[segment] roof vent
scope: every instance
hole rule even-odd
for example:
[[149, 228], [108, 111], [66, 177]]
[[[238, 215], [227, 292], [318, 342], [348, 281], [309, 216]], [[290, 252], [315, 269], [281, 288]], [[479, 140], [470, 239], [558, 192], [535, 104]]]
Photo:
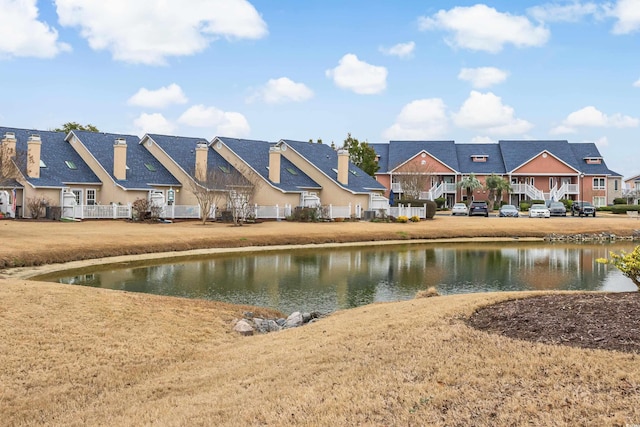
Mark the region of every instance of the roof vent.
[[116, 138], [115, 141], [114, 145], [126, 145], [126, 139], [124, 138]]
[[7, 139], [15, 139], [15, 133], [13, 132], [6, 132], [4, 138]]
[[201, 141], [196, 144], [196, 148], [207, 148], [208, 146], [209, 145], [205, 142], [204, 142]]
[[33, 135], [29, 136], [28, 141], [41, 141], [41, 139], [40, 135], [36, 134], [31, 134]]

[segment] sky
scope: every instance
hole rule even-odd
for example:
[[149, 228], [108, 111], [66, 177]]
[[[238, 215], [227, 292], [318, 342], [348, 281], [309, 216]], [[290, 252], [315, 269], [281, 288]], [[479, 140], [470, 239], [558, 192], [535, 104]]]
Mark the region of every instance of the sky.
[[459, 143], [494, 142], [502, 139], [561, 140], [596, 143], [609, 168], [627, 178], [640, 173], [640, 0], [586, 1], [512, 1], [316, 0], [108, 0], [0, 0], [0, 126], [49, 130], [71, 121], [94, 125], [104, 132], [139, 135], [154, 133], [213, 139], [216, 135], [272, 141], [318, 139], [341, 146], [347, 135], [373, 144], [393, 140], [453, 140]]

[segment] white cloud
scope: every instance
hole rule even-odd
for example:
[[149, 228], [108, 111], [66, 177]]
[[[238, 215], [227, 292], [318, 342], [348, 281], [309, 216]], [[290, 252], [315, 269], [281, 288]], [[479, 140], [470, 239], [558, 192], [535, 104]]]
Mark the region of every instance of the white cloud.
[[507, 79], [509, 73], [494, 67], [481, 67], [477, 68], [463, 68], [458, 75], [459, 80], [463, 80], [470, 81], [474, 88], [485, 88], [501, 83]]
[[428, 99], [422, 99], [413, 101], [403, 107], [394, 124], [383, 132], [383, 137], [390, 140], [408, 139], [412, 140], [417, 139], [431, 139], [439, 137], [447, 132], [448, 122], [446, 107], [442, 99], [438, 98], [432, 98]]
[[52, 58], [63, 52], [71, 51], [70, 45], [58, 41], [58, 33], [56, 29], [51, 27], [46, 23], [38, 20], [37, 0], [0, 0], [0, 9], [2, 13], [2, 23], [0, 27], [0, 58], [5, 57], [27, 57]]
[[636, 31], [640, 31], [640, 3], [636, 0], [618, 0], [615, 6], [610, 10], [610, 15], [616, 18], [617, 21], [614, 25], [612, 32], [615, 34], [628, 34]]
[[554, 134], [569, 133], [575, 133], [577, 127], [606, 127], [621, 128], [638, 127], [640, 124], [640, 119], [618, 113], [612, 115], [608, 115], [602, 112], [593, 106], [588, 106], [571, 113], [563, 120], [562, 124], [552, 129], [550, 133]]
[[154, 108], [164, 108], [173, 104], [183, 104], [187, 102], [187, 98], [179, 85], [173, 83], [168, 86], [160, 88], [156, 90], [149, 90], [145, 88], [138, 89], [138, 92], [128, 99], [127, 103], [130, 105]]
[[487, 136], [476, 136], [471, 139], [472, 144], [473, 143], [489, 143], [496, 142], [495, 139]]
[[502, 103], [502, 99], [490, 92], [486, 93], [481, 93], [477, 91], [471, 91], [469, 98], [467, 98], [457, 113], [453, 114], [453, 120], [456, 125], [464, 128], [479, 129], [491, 134], [502, 135], [519, 135], [527, 132], [534, 126], [526, 120], [520, 119], [515, 117], [513, 108]]
[[527, 9], [527, 13], [532, 17], [541, 22], [577, 22], [587, 16], [592, 15], [599, 19], [604, 13], [603, 8], [597, 4], [591, 2], [581, 3], [578, 1], [567, 4], [548, 3]]
[[639, 87], [640, 89], [640, 77], [638, 80], [633, 83], [633, 87]]
[[380, 46], [379, 51], [386, 55], [395, 56], [402, 58], [409, 58], [413, 56], [413, 52], [415, 48], [415, 42], [412, 41], [407, 43], [400, 43], [393, 46], [389, 48], [381, 47]]
[[596, 145], [601, 148], [610, 146], [609, 145], [608, 137], [604, 136], [595, 141], [595, 143]]
[[496, 53], [501, 51], [505, 44], [511, 44], [518, 48], [544, 45], [548, 41], [550, 34], [549, 30], [542, 25], [535, 26], [526, 17], [513, 15], [499, 12], [495, 9], [482, 4], [477, 4], [470, 7], [455, 7], [447, 11], [442, 9], [432, 16], [419, 18], [419, 25], [421, 30], [443, 30], [449, 32], [451, 36], [445, 38], [446, 43], [455, 48], [459, 48]]
[[178, 120], [179, 123], [194, 127], [209, 128], [213, 130], [217, 136], [242, 137], [249, 135], [250, 131], [250, 127], [247, 120], [241, 113], [235, 112], [226, 112], [213, 107], [207, 107], [203, 105], [196, 105], [191, 107], [182, 114]]
[[141, 136], [147, 133], [166, 134], [171, 134], [175, 130], [175, 126], [166, 119], [162, 114], [158, 113], [150, 114], [144, 113], [134, 120], [134, 124], [137, 134]]
[[164, 65], [167, 57], [191, 55], [203, 51], [212, 41], [222, 37], [230, 39], [257, 39], [267, 35], [267, 26], [253, 6], [247, 0], [190, 0], [187, 7], [183, 2], [156, 0], [112, 0], [106, 1], [84, 0], [55, 0], [60, 24], [69, 27], [79, 27], [83, 36], [93, 50], [109, 50], [115, 60], [152, 65]]
[[252, 102], [255, 100], [262, 100], [269, 104], [273, 104], [289, 102], [301, 102], [312, 98], [314, 94], [312, 90], [302, 83], [297, 83], [286, 77], [282, 77], [277, 79], [271, 79], [262, 87], [255, 92], [248, 100], [248, 102]]
[[326, 76], [333, 79], [334, 83], [341, 88], [350, 90], [358, 94], [376, 94], [381, 92], [386, 88], [387, 68], [380, 66], [375, 66], [359, 60], [357, 56], [353, 54], [346, 54], [340, 60], [338, 66], [325, 72]]

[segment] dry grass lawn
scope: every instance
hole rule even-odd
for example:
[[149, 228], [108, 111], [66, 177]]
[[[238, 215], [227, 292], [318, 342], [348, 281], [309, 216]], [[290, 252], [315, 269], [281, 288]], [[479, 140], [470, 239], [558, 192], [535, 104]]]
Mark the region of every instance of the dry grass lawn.
[[[524, 297], [532, 293], [456, 295], [366, 306], [339, 312], [306, 327], [262, 336], [242, 337], [231, 332], [231, 322], [247, 308], [214, 302], [162, 297], [24, 280], [25, 268], [18, 276], [6, 270], [0, 284], [0, 425], [309, 425], [437, 425], [456, 426], [567, 425], [626, 425], [640, 422], [640, 372], [637, 355], [524, 342], [478, 331], [465, 325], [464, 319], [478, 308], [502, 300]], [[192, 223], [150, 225], [121, 222], [52, 223], [2, 221], [4, 265], [24, 265], [158, 251], [253, 245], [489, 236], [540, 236], [551, 233], [611, 232], [627, 236], [640, 227], [637, 221], [617, 217], [533, 219], [463, 218], [440, 217], [417, 224], [337, 223], [319, 224], [267, 223], [237, 228], [219, 224], [203, 226]]]

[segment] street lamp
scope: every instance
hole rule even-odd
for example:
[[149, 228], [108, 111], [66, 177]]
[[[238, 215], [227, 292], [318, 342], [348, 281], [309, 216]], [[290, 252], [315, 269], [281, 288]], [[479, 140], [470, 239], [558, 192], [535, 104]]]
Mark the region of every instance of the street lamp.
[[579, 178], [580, 176], [580, 190], [581, 188], [580, 195], [580, 200], [584, 201], [584, 193], [583, 195], [584, 187], [584, 178], [585, 174], [584, 173], [580, 173]]

